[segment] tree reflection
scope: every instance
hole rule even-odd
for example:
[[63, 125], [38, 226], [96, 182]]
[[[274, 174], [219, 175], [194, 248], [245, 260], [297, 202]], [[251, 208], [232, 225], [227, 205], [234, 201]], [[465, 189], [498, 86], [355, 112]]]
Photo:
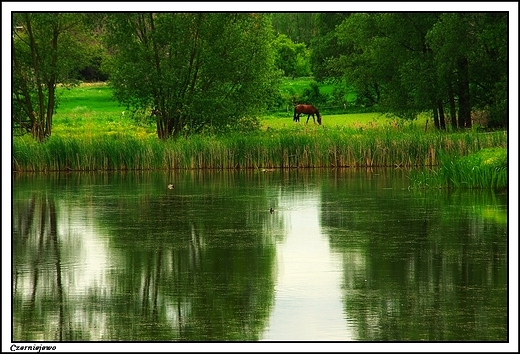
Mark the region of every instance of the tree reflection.
[[[229, 184], [247, 183], [241, 177], [234, 181], [227, 176], [211, 179], [191, 190], [187, 186], [201, 177], [188, 175], [188, 181], [176, 183], [177, 190], [184, 185], [184, 194], [174, 194], [162, 185], [162, 175], [146, 174], [122, 174], [111, 176], [103, 175], [97, 180], [89, 174], [89, 183], [82, 187], [81, 178], [75, 175], [45, 185], [45, 194], [34, 193], [30, 198], [26, 192], [34, 188], [19, 181], [13, 204], [14, 340], [82, 340], [165, 341], [257, 340], [264, 326], [273, 301], [274, 281], [274, 245], [266, 241], [262, 232], [263, 218], [273, 216], [268, 213], [258, 213], [266, 204], [262, 189], [257, 189], [258, 195], [245, 197], [240, 193], [230, 193]], [[57, 210], [54, 198], [58, 198], [61, 211]], [[88, 269], [77, 272], [87, 262]], [[91, 263], [90, 256], [102, 264]]]
[[[365, 341], [469, 341], [492, 340], [503, 341], [507, 339], [507, 300], [506, 225], [481, 217], [481, 207], [506, 208], [506, 200], [489, 191], [438, 192], [422, 193], [404, 191], [398, 186], [389, 185], [388, 180], [380, 179], [373, 185], [366, 188], [367, 182], [354, 179], [349, 179], [349, 192], [345, 192], [335, 184], [324, 184], [323, 189], [327, 202], [322, 205], [321, 215], [322, 225], [327, 232], [333, 251], [343, 256], [344, 266], [343, 288], [346, 318], [357, 330], [358, 339]], [[356, 187], [357, 183], [365, 184], [360, 188]]]
[[[33, 177], [17, 180], [13, 195], [13, 340], [113, 341], [253, 341], [262, 335], [273, 306], [276, 271], [276, 244], [284, 240], [292, 213], [298, 213], [304, 195], [311, 191], [318, 195], [313, 212], [319, 207], [316, 233], [328, 235], [328, 248], [342, 259], [342, 290], [345, 316], [357, 339], [367, 341], [454, 340], [505, 340], [507, 298], [506, 197], [486, 192], [449, 193], [445, 191], [422, 193], [407, 191], [404, 171], [375, 170], [366, 172], [348, 170], [270, 174], [208, 172], [178, 173], [122, 173]], [[175, 191], [166, 187], [171, 181], [175, 181]]]
[[[47, 322], [42, 321], [42, 317], [58, 317], [56, 328], [52, 331], [49, 339], [62, 341], [64, 337], [66, 310], [64, 302], [64, 292], [62, 280], [60, 249], [57, 234], [57, 213], [54, 199], [46, 193], [40, 194], [34, 193], [28, 200], [14, 203], [13, 214], [13, 246], [15, 250], [13, 257], [13, 278], [14, 330], [15, 336], [19, 335], [21, 339], [29, 339], [46, 331]], [[27, 299], [27, 290], [31, 291]], [[42, 292], [41, 287], [48, 289]], [[47, 306], [51, 303], [55, 306]]]

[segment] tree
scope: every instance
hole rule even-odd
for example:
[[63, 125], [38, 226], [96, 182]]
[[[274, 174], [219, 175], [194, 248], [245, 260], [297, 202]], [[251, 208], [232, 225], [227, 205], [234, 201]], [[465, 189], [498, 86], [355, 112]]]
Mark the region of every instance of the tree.
[[329, 60], [328, 68], [332, 68], [332, 75], [339, 73], [355, 88], [358, 96], [364, 98], [370, 103], [377, 103], [380, 110], [405, 118], [412, 119], [422, 112], [431, 111], [437, 129], [445, 129], [445, 105], [448, 104], [453, 128], [471, 127], [471, 115], [474, 108], [488, 110], [504, 121], [506, 115], [507, 97], [506, 93], [507, 79], [507, 15], [498, 13], [449, 13], [445, 14], [431, 13], [410, 14], [404, 13], [355, 13], [344, 20], [336, 29], [335, 36], [344, 49], [340, 55]]
[[506, 125], [507, 110], [507, 13], [447, 13], [440, 15], [439, 19], [428, 33], [427, 40], [434, 53], [437, 74], [448, 92], [451, 107], [455, 108], [455, 99], [458, 106], [458, 121], [452, 113], [452, 126], [462, 128], [471, 126], [471, 112], [474, 108], [486, 111], [490, 114], [491, 125]]
[[23, 131], [30, 132], [34, 138], [40, 141], [51, 135], [52, 125], [52, 119], [56, 105], [55, 89], [58, 82], [66, 82], [74, 68], [84, 59], [82, 46], [86, 43], [86, 34], [82, 29], [83, 23], [82, 14], [58, 13], [14, 13], [12, 41], [13, 53], [12, 57], [13, 79], [12, 97], [13, 101], [13, 127], [17, 126]]
[[238, 13], [122, 13], [109, 15], [106, 22], [107, 35], [106, 40], [111, 58], [107, 66], [116, 99], [130, 107], [145, 109], [152, 107], [157, 119], [157, 136], [162, 139], [199, 132], [205, 129], [220, 131], [228, 129], [242, 118], [254, 115], [264, 107], [274, 72], [274, 56], [271, 45], [273, 38], [269, 15]]
[[276, 52], [275, 59], [275, 63], [276, 67], [283, 71], [285, 76], [308, 76], [311, 74], [310, 70], [309, 51], [303, 43], [295, 43], [284, 34], [279, 34], [274, 42], [275, 52]]
[[414, 14], [398, 13], [376, 14], [360, 14], [352, 15], [338, 27], [337, 34], [339, 41], [350, 48], [349, 52], [344, 53], [335, 63], [338, 72], [342, 72], [347, 82], [351, 83], [358, 94], [358, 98], [362, 98], [372, 104], [378, 104], [381, 110], [406, 118], [413, 119], [419, 113], [432, 109], [437, 119], [435, 125], [439, 127], [443, 125], [443, 114], [439, 115], [438, 86], [432, 76], [433, 68], [431, 52], [425, 43], [425, 36], [435, 19], [432, 14]]
[[316, 80], [321, 82], [328, 78], [335, 78], [342, 77], [342, 74], [335, 71], [330, 65], [330, 61], [339, 58], [340, 55], [351, 50], [345, 43], [340, 43], [336, 35], [336, 26], [342, 23], [345, 19], [349, 17], [351, 13], [317, 13], [314, 18], [316, 31], [316, 35], [312, 38], [310, 47], [311, 51], [311, 68]]
[[316, 34], [317, 29], [315, 21], [316, 13], [303, 13], [293, 12], [291, 13], [272, 13], [272, 20], [273, 28], [277, 36], [281, 34], [285, 35], [294, 42], [299, 43], [303, 43], [306, 47], [310, 46], [312, 40]]

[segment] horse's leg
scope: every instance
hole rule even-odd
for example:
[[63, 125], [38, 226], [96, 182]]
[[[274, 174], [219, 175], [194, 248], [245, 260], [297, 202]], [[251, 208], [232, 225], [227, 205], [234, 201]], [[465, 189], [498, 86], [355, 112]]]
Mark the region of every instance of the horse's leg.
[[307, 125], [310, 118], [311, 114], [308, 114], [308, 117], [306, 123]]

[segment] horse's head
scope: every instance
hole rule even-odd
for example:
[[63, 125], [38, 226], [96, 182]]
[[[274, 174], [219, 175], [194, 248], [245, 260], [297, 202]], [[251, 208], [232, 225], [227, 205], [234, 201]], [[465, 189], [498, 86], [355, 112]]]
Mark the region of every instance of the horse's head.
[[321, 113], [317, 113], [317, 121], [320, 126], [322, 123], [322, 118], [320, 114]]

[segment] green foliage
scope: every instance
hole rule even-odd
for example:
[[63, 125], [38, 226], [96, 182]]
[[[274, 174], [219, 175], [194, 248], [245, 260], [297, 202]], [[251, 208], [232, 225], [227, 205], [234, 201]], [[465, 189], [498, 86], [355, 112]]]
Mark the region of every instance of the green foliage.
[[345, 86], [346, 85], [334, 85], [330, 96], [330, 103], [334, 105], [339, 105], [346, 104], [347, 100], [346, 98], [347, 96], [347, 90]]
[[472, 13], [470, 14], [442, 14], [439, 22], [434, 25], [427, 35], [427, 41], [435, 52], [435, 61], [439, 76], [443, 77], [449, 84], [458, 70], [457, 59], [467, 57], [469, 64], [468, 73], [470, 80], [470, 91], [472, 102], [472, 108], [486, 113], [489, 117], [488, 124], [492, 126], [502, 126], [507, 125], [507, 95], [506, 91], [507, 85], [508, 62], [507, 53], [507, 13]]
[[296, 59], [295, 72], [295, 76], [300, 77], [311, 76], [312, 72], [310, 60], [310, 50], [307, 49], [302, 47], [297, 54]]
[[292, 12], [290, 13], [272, 13], [272, 23], [274, 31], [277, 35], [282, 34], [288, 37], [292, 41], [298, 43], [304, 43], [308, 48], [314, 36], [317, 29], [314, 19], [319, 14], [311, 13], [304, 13]]
[[292, 41], [285, 34], [279, 34], [274, 43], [274, 47], [276, 51], [275, 62], [276, 67], [282, 71], [284, 76], [296, 76], [296, 56], [300, 50], [305, 49], [305, 45], [297, 45]]
[[344, 111], [347, 101], [349, 105], [355, 101], [355, 94], [351, 91], [349, 91], [344, 83], [318, 83], [311, 77], [301, 77], [296, 79], [287, 78], [281, 79], [278, 91], [273, 97], [273, 102], [277, 102], [269, 106], [270, 111], [277, 111], [283, 115], [290, 107], [291, 112], [294, 105], [298, 103], [310, 103], [321, 106], [325, 105], [334, 110]]
[[[142, 125], [155, 120], [158, 137], [165, 138], [201, 132], [225, 132], [240, 122], [241, 129], [252, 130], [257, 113], [264, 109], [284, 111], [298, 101], [308, 101], [321, 105], [381, 111], [407, 119], [414, 119], [425, 111], [431, 112], [436, 127], [443, 128], [446, 120], [452, 122], [453, 128], [471, 126], [473, 118], [484, 117], [477, 124], [492, 127], [503, 127], [508, 125], [508, 26], [508, 14], [504, 12], [482, 13], [275, 13], [271, 14], [219, 13], [109, 13], [84, 14], [78, 13], [13, 13], [13, 90], [13, 134], [30, 133], [40, 141], [51, 134], [52, 118], [59, 104], [54, 89], [59, 83], [71, 86], [81, 79], [104, 80], [109, 73], [116, 97]], [[151, 117], [147, 114], [154, 106], [161, 114]], [[293, 83], [288, 83], [283, 76], [296, 77]]]
[[336, 67], [344, 73], [346, 81], [352, 84], [358, 93], [359, 103], [367, 106], [378, 103], [381, 110], [406, 118], [414, 118], [420, 113], [430, 108], [432, 99], [435, 95], [431, 91], [436, 86], [426, 86], [426, 82], [431, 85], [433, 81], [429, 80], [428, 51], [424, 51], [424, 41], [423, 37], [431, 20], [432, 15], [386, 14], [365, 14], [359, 13], [351, 16], [338, 27], [338, 37], [340, 42], [352, 47], [352, 51], [335, 60]]
[[[325, 37], [319, 37], [321, 47], [313, 48], [313, 56], [319, 53], [331, 53], [320, 63], [322, 70], [313, 69], [317, 77], [342, 77], [353, 86], [357, 94], [358, 104], [366, 106], [377, 104], [380, 110], [408, 119], [414, 119], [420, 112], [431, 111], [436, 127], [445, 129], [445, 106], [448, 102], [450, 116], [459, 118], [451, 120], [454, 128], [471, 127], [471, 111], [476, 109], [488, 113], [490, 125], [503, 126], [507, 123], [507, 95], [505, 90], [507, 79], [507, 13], [422, 13], [418, 14], [400, 13], [355, 13], [347, 17]], [[339, 46], [333, 45], [336, 39]]]
[[107, 22], [107, 43], [113, 50], [113, 54], [107, 66], [117, 99], [129, 107], [144, 109], [154, 107], [161, 113], [157, 115], [158, 137], [165, 138], [199, 132], [203, 130], [222, 131], [243, 117], [254, 115], [264, 107], [275, 83], [274, 66], [274, 55], [270, 45], [273, 39], [268, 16], [263, 14], [205, 13], [190, 14], [184, 13], [159, 13], [155, 14], [111, 14]]
[[327, 100], [327, 96], [320, 93], [319, 85], [315, 82], [311, 82], [309, 86], [305, 88], [301, 94], [297, 99], [297, 103], [305, 103], [309, 104], [318, 105], [324, 104]]
[[342, 73], [335, 70], [334, 66], [331, 66], [331, 58], [335, 58], [344, 53], [350, 51], [349, 46], [343, 44], [338, 41], [336, 30], [336, 26], [340, 24], [351, 15], [348, 13], [340, 13], [320, 13], [316, 14], [315, 19], [316, 34], [311, 41], [311, 65], [313, 73], [317, 81], [321, 82], [332, 77], [341, 77]]
[[274, 43], [274, 47], [276, 51], [275, 62], [276, 67], [282, 71], [284, 76], [299, 77], [304, 76], [308, 76], [311, 74], [310, 69], [309, 52], [303, 43], [296, 44], [283, 34], [279, 34]]

